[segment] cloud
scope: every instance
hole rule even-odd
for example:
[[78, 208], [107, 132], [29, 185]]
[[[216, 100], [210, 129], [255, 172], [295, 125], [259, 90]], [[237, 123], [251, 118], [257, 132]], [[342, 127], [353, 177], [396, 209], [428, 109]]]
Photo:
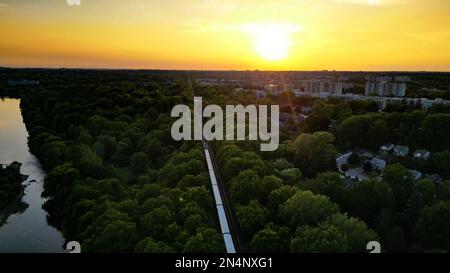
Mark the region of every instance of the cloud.
[[12, 8], [12, 7], [9, 3], [1, 2], [0, 3], [0, 11], [2, 11], [11, 10]]
[[327, 0], [329, 1], [340, 4], [355, 5], [377, 6], [382, 6], [380, 5], [387, 6], [385, 5], [403, 4], [407, 4], [413, 2], [410, 0]]
[[234, 24], [225, 24], [214, 22], [207, 22], [209, 23], [200, 22], [197, 20], [192, 20], [181, 24], [184, 28], [183, 32], [190, 33], [211, 33], [228, 32], [235, 31], [239, 30], [238, 25]]
[[331, 1], [340, 4], [361, 5], [378, 6], [384, 4], [385, 1], [381, 0], [333, 0]]
[[293, 23], [281, 22], [258, 22], [242, 24], [226, 24], [215, 22], [203, 23], [194, 21], [190, 21], [182, 24], [184, 28], [183, 32], [190, 33], [212, 33], [235, 32], [241, 32], [245, 33], [263, 31], [269, 29], [276, 28], [279, 32], [292, 33], [302, 31], [302, 26]]

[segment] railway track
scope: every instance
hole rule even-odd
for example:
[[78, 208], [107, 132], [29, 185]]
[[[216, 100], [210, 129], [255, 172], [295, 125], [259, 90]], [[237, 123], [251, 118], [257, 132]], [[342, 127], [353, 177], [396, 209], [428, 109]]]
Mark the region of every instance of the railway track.
[[[204, 152], [213, 193], [219, 221], [221, 229], [221, 233], [223, 237], [227, 253], [236, 253], [242, 250], [237, 221], [232, 210], [230, 199], [224, 183], [221, 178], [221, 177], [217, 162], [210, 144], [206, 141], [202, 134], [202, 144]], [[190, 80], [188, 79], [189, 86], [193, 97], [195, 101], [195, 92]], [[202, 117], [201, 114], [196, 117]]]

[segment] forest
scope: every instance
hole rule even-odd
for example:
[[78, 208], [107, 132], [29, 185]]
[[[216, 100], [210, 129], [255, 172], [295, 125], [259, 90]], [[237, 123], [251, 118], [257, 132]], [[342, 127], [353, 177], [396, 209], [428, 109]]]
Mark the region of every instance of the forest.
[[183, 80], [175, 80], [154, 73], [89, 71], [37, 71], [30, 74], [40, 81], [39, 87], [9, 87], [5, 92], [12, 94], [15, 88], [20, 89], [22, 114], [29, 133], [29, 148], [39, 158], [47, 173], [44, 195], [49, 198], [45, 205], [51, 223], [63, 231], [66, 240], [80, 241], [84, 252], [224, 252], [224, 247], [221, 235], [217, 231], [217, 221], [200, 142], [174, 142], [170, 135], [171, 118], [170, 111], [173, 105], [182, 103], [189, 104], [192, 100], [186, 91]]
[[[244, 252], [367, 252], [366, 246], [369, 241], [380, 241], [383, 252], [446, 252], [450, 250], [450, 109], [439, 105], [423, 111], [418, 105], [389, 105], [385, 112], [379, 113], [375, 101], [345, 101], [295, 97], [291, 94], [271, 95], [257, 100], [252, 92], [239, 92], [227, 87], [195, 86], [195, 96], [202, 96], [205, 103], [223, 106], [227, 104], [279, 104], [281, 111], [296, 116], [305, 105], [312, 109], [304, 121], [291, 119], [282, 124], [279, 149], [274, 152], [261, 152], [259, 141], [215, 141], [211, 143], [237, 219]], [[184, 72], [73, 70], [38, 70], [15, 72], [17, 76], [40, 81], [38, 86], [16, 87], [2, 86], [3, 95], [20, 97], [22, 113], [29, 133], [29, 148], [40, 160], [47, 173], [44, 195], [49, 199], [45, 204], [51, 223], [62, 230], [66, 239], [79, 241], [85, 252], [225, 252], [219, 227], [200, 141], [174, 141], [169, 132], [174, 119], [169, 116], [172, 107], [178, 104], [193, 105], [192, 93], [187, 84], [189, 74]], [[408, 145], [412, 149], [429, 149], [433, 154], [427, 162], [392, 158], [380, 179], [353, 181], [343, 178], [336, 167], [336, 157], [343, 152], [364, 149], [375, 152], [385, 143]], [[438, 183], [429, 179], [414, 179], [408, 168], [414, 168], [439, 175], [444, 179]]]
[[[450, 177], [448, 171], [450, 164], [450, 113], [448, 108], [437, 106], [424, 111], [417, 106], [391, 105], [388, 112], [379, 113], [376, 103], [369, 101], [352, 101], [348, 103], [332, 99], [326, 101], [293, 97], [291, 93], [260, 99], [257, 104], [279, 103], [281, 108], [295, 115], [304, 106], [312, 107], [312, 111], [304, 121], [288, 121], [281, 130], [282, 145], [275, 153], [259, 152], [257, 143], [247, 141], [235, 142], [215, 141], [216, 155], [233, 202], [236, 215], [247, 251], [260, 252], [364, 252], [368, 241], [376, 240], [380, 242], [384, 252], [446, 252], [450, 250], [450, 191]], [[357, 182], [343, 178], [338, 172], [335, 159], [340, 152], [365, 148], [370, 151], [377, 151], [381, 145], [389, 142], [410, 145], [411, 149], [426, 148], [433, 152], [431, 160], [424, 162], [406, 162], [396, 158], [387, 166], [381, 179], [370, 179]], [[209, 99], [210, 103], [227, 104], [240, 103], [245, 104], [254, 103], [255, 99], [230, 90], [207, 87], [197, 87], [197, 93]], [[445, 180], [438, 183], [429, 179], [414, 180], [408, 168], [411, 164], [420, 169], [441, 175]]]

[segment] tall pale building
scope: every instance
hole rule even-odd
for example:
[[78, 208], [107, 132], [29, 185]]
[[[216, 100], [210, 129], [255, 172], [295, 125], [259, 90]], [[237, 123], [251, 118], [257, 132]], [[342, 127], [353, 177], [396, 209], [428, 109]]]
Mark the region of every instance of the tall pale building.
[[311, 80], [301, 80], [299, 83], [300, 87], [303, 88], [304, 92], [307, 93], [327, 93], [341, 95], [343, 90], [343, 83], [341, 82], [334, 82], [328, 79], [315, 79]]
[[406, 76], [398, 77], [395, 78], [395, 81], [392, 81], [392, 77], [386, 76], [384, 77], [367, 77], [367, 81], [365, 87], [365, 96], [385, 96], [404, 97], [406, 94], [407, 85], [406, 85], [405, 81], [410, 81], [410, 78]]

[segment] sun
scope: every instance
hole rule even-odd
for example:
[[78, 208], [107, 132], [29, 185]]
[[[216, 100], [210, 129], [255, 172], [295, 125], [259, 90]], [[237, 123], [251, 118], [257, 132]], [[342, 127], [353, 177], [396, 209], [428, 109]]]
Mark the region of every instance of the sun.
[[244, 27], [245, 30], [250, 36], [254, 45], [255, 51], [260, 57], [268, 61], [278, 61], [287, 58], [289, 55], [292, 44], [292, 33], [298, 31], [298, 26], [290, 24], [262, 23], [258, 24], [249, 24]]
[[284, 59], [289, 55], [290, 42], [287, 36], [283, 33], [279, 32], [275, 30], [269, 30], [262, 33], [260, 33], [255, 45], [257, 53], [263, 58], [267, 60], [274, 61]]

